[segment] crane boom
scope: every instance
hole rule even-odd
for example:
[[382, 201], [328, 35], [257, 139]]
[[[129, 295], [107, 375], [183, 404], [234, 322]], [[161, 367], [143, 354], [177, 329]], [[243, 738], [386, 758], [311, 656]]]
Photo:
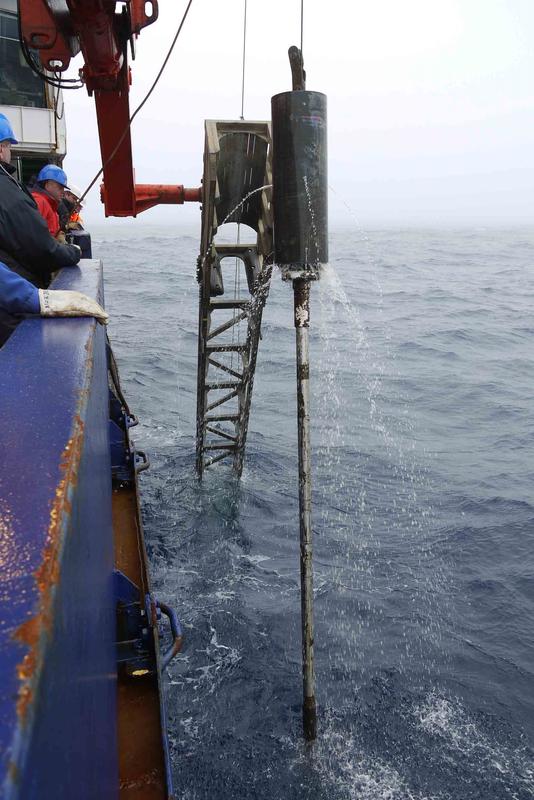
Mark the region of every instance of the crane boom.
[[57, 75], [67, 70], [73, 57], [82, 52], [84, 62], [80, 75], [90, 96], [94, 96], [95, 101], [104, 179], [101, 195], [104, 203], [106, 216], [135, 216], [142, 211], [160, 202], [182, 203], [186, 200], [200, 201], [201, 189], [185, 189], [180, 185], [167, 186], [135, 185], [130, 129], [129, 89], [131, 82], [131, 72], [128, 62], [128, 46], [135, 59], [135, 43], [143, 28], [155, 22], [158, 16], [158, 0], [121, 0], [120, 4], [112, 0], [18, 0], [22, 39], [26, 47], [38, 51], [43, 68]]

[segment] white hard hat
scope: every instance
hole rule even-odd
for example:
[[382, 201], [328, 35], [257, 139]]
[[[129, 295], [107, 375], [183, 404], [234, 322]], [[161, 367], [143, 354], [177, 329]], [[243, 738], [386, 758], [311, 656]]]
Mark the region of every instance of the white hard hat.
[[[68, 191], [74, 195], [79, 201], [82, 196], [83, 192], [80, 188], [75, 185], [69, 182], [69, 186]], [[81, 201], [80, 204], [82, 206], [84, 205], [84, 201]]]

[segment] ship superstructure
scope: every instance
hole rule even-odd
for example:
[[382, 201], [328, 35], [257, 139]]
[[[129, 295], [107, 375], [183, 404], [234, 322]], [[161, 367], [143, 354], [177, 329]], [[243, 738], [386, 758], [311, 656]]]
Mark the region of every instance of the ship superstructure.
[[5, 114], [11, 123], [19, 143], [13, 150], [12, 164], [17, 167], [17, 178], [28, 184], [45, 164], [50, 163], [61, 165], [66, 154], [66, 124], [62, 89], [46, 83], [32, 71], [22, 55], [19, 39], [19, 25], [16, 0], [0, 0], [0, 112]]

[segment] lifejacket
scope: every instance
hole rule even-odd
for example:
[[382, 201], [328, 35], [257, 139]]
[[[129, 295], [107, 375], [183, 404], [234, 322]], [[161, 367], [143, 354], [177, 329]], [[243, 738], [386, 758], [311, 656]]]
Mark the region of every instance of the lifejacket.
[[73, 212], [69, 218], [69, 222], [75, 224], [82, 225], [83, 222], [79, 212]]

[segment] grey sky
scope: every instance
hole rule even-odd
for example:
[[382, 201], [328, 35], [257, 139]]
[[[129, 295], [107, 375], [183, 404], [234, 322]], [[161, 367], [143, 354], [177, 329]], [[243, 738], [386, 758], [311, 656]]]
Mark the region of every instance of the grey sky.
[[[531, 223], [533, 214], [534, 154], [534, 3], [530, 0], [377, 0], [363, 2], [305, 0], [304, 51], [309, 88], [325, 92], [329, 99], [330, 214], [333, 225], [356, 218], [364, 225], [397, 224], [495, 224]], [[195, 0], [169, 65], [151, 99], [133, 124], [134, 159], [137, 182], [198, 185], [202, 170], [204, 118], [238, 118], [240, 112], [243, 0]], [[300, 0], [248, 0], [247, 70], [245, 92], [245, 118], [262, 120], [270, 115], [270, 95], [290, 88], [287, 47], [300, 42]], [[66, 93], [69, 154], [65, 164], [71, 180], [85, 187], [100, 165], [94, 103], [83, 91]], [[132, 110], [142, 98], [159, 68], [186, 5], [185, 0], [160, 0], [160, 19], [138, 38], [138, 57], [133, 63]], [[197, 207], [164, 207], [146, 212], [138, 218], [140, 223], [193, 222], [199, 218]], [[86, 210], [86, 219], [93, 223], [104, 217], [97, 190], [93, 188]]]

